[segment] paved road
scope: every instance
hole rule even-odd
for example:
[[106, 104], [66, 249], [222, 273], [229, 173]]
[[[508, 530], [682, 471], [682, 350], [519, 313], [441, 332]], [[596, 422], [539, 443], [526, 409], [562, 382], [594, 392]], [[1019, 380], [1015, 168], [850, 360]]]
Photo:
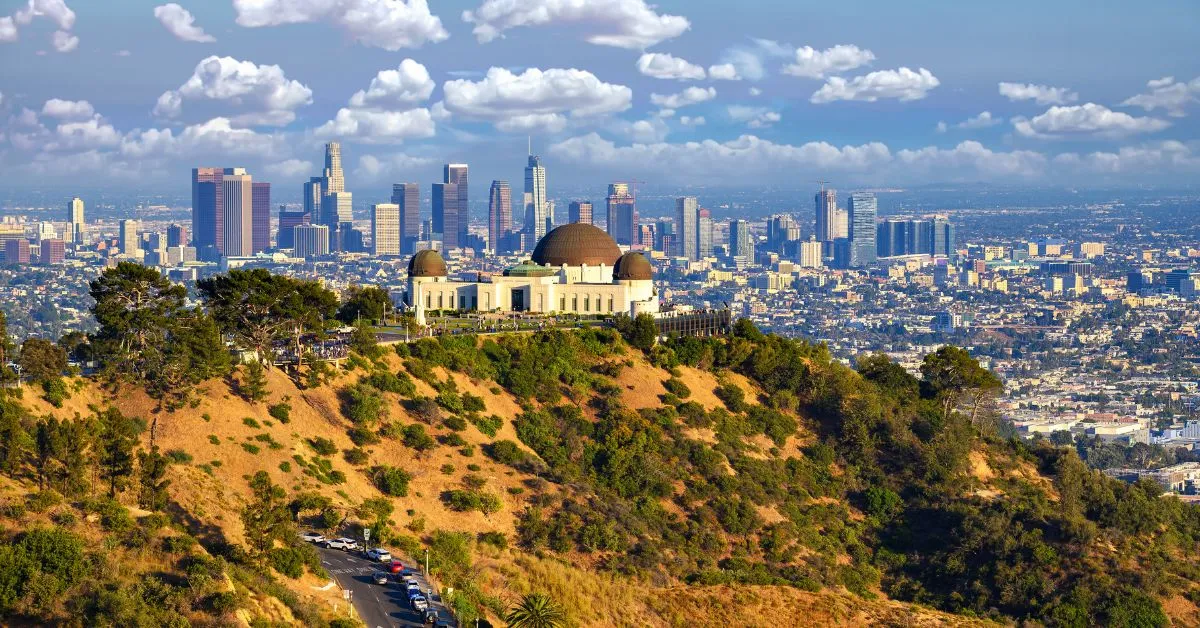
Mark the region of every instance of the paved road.
[[[339, 550], [317, 547], [322, 559], [322, 564], [342, 589], [350, 589], [355, 610], [368, 628], [388, 628], [425, 626], [423, 614], [413, 610], [408, 605], [407, 597], [401, 585], [393, 582], [383, 586], [374, 584], [370, 576], [384, 567], [358, 555]], [[439, 619], [453, 627], [457, 624], [436, 593], [430, 590], [429, 584], [420, 570], [409, 570], [404, 575], [414, 576], [438, 613]], [[405, 565], [411, 565], [410, 561], [405, 561]]]

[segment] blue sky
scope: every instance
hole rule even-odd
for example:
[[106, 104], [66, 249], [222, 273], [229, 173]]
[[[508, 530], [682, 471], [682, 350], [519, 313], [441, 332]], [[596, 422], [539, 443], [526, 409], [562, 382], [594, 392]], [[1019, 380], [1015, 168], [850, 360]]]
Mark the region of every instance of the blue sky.
[[581, 184], [631, 176], [680, 184], [806, 185], [820, 176], [850, 185], [964, 182], [1093, 184], [1188, 183], [1200, 172], [1200, 56], [1195, 54], [1200, 12], [1195, 0], [1011, 2], [845, 2], [576, 0], [433, 0], [181, 0], [173, 4], [132, 0], [0, 0], [0, 166], [32, 183], [100, 182], [135, 176], [147, 186], [182, 187], [193, 164], [246, 165], [260, 178], [294, 186], [318, 169], [323, 141], [342, 139], [350, 188], [404, 180], [433, 181], [443, 161], [468, 161], [480, 186], [494, 177], [520, 181], [526, 135], [532, 135], [554, 182]]

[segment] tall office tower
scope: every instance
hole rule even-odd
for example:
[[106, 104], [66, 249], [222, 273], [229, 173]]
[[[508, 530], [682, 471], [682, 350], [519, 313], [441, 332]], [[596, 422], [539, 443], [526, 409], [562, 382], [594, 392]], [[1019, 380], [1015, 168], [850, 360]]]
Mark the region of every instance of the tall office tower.
[[848, 210], [840, 209], [834, 213], [834, 231], [835, 239], [848, 239], [850, 231], [849, 223], [850, 221]]
[[279, 223], [276, 241], [277, 248], [282, 249], [293, 249], [295, 246], [294, 231], [295, 226], [310, 224], [312, 216], [309, 212], [303, 211], [288, 211], [281, 205], [279, 213]]
[[491, 185], [489, 195], [488, 232], [488, 247], [493, 253], [501, 249], [501, 241], [512, 228], [512, 212], [511, 189], [510, 184], [503, 180], [494, 180]]
[[932, 220], [931, 249], [932, 255], [950, 257], [954, 252], [956, 247], [955, 236], [955, 226], [947, 219], [943, 217], [938, 217]]
[[[443, 231], [442, 241], [446, 251], [455, 248], [462, 248], [466, 246], [469, 221], [469, 202], [468, 165], [460, 163], [451, 163], [444, 166], [444, 183], [454, 187], [453, 201], [451, 205], [445, 208], [448, 216], [452, 216], [454, 230], [453, 234], [447, 234]], [[444, 201], [450, 199], [450, 195], [444, 195]], [[444, 230], [450, 228], [443, 223]]]
[[676, 226], [673, 222], [659, 221], [656, 225], [652, 244], [653, 248], [669, 255], [673, 254], [677, 245]]
[[638, 214], [636, 206], [636, 198], [631, 194], [628, 183], [617, 182], [609, 185], [606, 201], [606, 231], [620, 245], [627, 245], [642, 244], [635, 241], [637, 237]]
[[137, 220], [129, 219], [124, 219], [119, 222], [119, 239], [120, 253], [130, 257], [136, 257], [140, 249], [138, 231], [139, 225]]
[[75, 197], [68, 203], [67, 220], [67, 227], [63, 239], [78, 245], [84, 244], [85, 231], [84, 202], [79, 197]]
[[[352, 193], [345, 191], [345, 183], [339, 142], [328, 142], [325, 148], [325, 165], [321, 179], [321, 198], [318, 222], [329, 227], [330, 238], [336, 238], [339, 223], [352, 221]], [[331, 249], [339, 243], [331, 240]]]
[[768, 230], [767, 239], [773, 251], [782, 251], [788, 242], [798, 241], [800, 237], [800, 225], [791, 214], [775, 214], [769, 219], [767, 224]]
[[311, 177], [308, 181], [303, 184], [303, 211], [308, 214], [314, 219], [318, 219], [321, 215], [320, 210], [322, 199], [322, 177]]
[[325, 147], [325, 164], [322, 179], [322, 195], [345, 191], [345, 184], [342, 166], [340, 144], [339, 142], [328, 142]]
[[546, 172], [538, 156], [530, 154], [528, 158], [525, 170], [524, 205], [524, 228], [532, 237], [535, 242], [540, 240], [547, 232], [550, 221], [547, 214], [546, 181]]
[[574, 201], [569, 204], [568, 211], [568, 218], [570, 223], [574, 223], [593, 224], [593, 204], [589, 201]]
[[36, 236], [36, 241], [39, 242], [46, 239], [55, 239], [59, 236], [57, 230], [53, 222], [47, 221], [40, 221], [38, 225]]
[[400, 231], [401, 253], [415, 253], [414, 247], [420, 236], [420, 199], [418, 182], [393, 184], [391, 202], [399, 206], [400, 216]]
[[434, 234], [439, 234], [443, 245], [443, 251], [449, 251], [460, 247], [458, 236], [458, 186], [450, 183], [435, 183], [432, 187], [432, 230]]
[[61, 239], [48, 239], [42, 241], [40, 246], [39, 259], [41, 263], [46, 265], [61, 264], [65, 259], [65, 242]]
[[888, 257], [915, 254], [916, 251], [909, 250], [908, 245], [909, 241], [908, 230], [913, 221], [897, 218], [890, 218], [878, 224], [876, 231], [877, 235], [877, 257]]
[[398, 204], [392, 203], [376, 204], [372, 206], [372, 252], [374, 256], [395, 255], [401, 255], [401, 241], [400, 208]]
[[800, 243], [800, 266], [803, 268], [821, 268], [823, 265], [823, 244], [814, 237], [806, 241]]
[[4, 244], [4, 260], [6, 264], [28, 264], [30, 261], [30, 244], [28, 240], [23, 238], [6, 240]]
[[877, 258], [876, 233], [877, 200], [873, 193], [855, 193], [850, 196], [848, 203], [849, 219], [850, 265], [854, 267], [862, 267], [871, 265]]
[[321, 210], [321, 224], [325, 224], [334, 230], [339, 222], [353, 222], [352, 203], [352, 192], [340, 191], [330, 193], [322, 197]]
[[179, 224], [171, 224], [167, 230], [167, 247], [187, 246], [188, 242], [188, 233], [186, 228]]
[[270, 249], [270, 234], [271, 184], [267, 182], [252, 182], [252, 253], [256, 253]]
[[908, 221], [905, 231], [905, 239], [904, 250], [911, 254], [931, 254], [932, 248], [932, 226], [930, 222], [925, 220], [916, 219]]
[[730, 222], [730, 234], [729, 239], [730, 255], [734, 257], [743, 257], [749, 262], [753, 262], [755, 256], [754, 251], [754, 243], [750, 233], [750, 222], [747, 220], [734, 220]]
[[222, 184], [224, 169], [210, 167], [192, 168], [192, 230], [193, 244], [204, 259], [218, 258], [224, 247], [224, 216]]
[[713, 235], [714, 227], [710, 210], [706, 209], [700, 209], [698, 215], [698, 256], [702, 259], [713, 256]]
[[822, 188], [815, 196], [815, 236], [818, 241], [825, 242], [831, 242], [838, 237], [836, 231], [836, 215], [838, 211], [836, 196], [836, 190]]
[[302, 224], [293, 227], [294, 257], [307, 259], [328, 254], [330, 238], [328, 225]]
[[220, 253], [225, 257], [242, 257], [252, 255], [253, 217], [253, 186], [252, 177], [242, 168], [226, 168], [222, 177], [223, 205], [223, 248]]
[[677, 226], [679, 237], [678, 256], [686, 258], [693, 261], [698, 259], [699, 232], [698, 228], [699, 210], [698, 200], [692, 196], [676, 198], [676, 209], [675, 222]]

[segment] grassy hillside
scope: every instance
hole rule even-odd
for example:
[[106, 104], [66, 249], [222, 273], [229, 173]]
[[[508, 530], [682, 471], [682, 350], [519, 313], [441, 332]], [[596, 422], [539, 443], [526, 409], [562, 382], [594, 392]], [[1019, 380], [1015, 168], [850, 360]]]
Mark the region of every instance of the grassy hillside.
[[[182, 623], [267, 622], [313, 625], [332, 621], [335, 596], [307, 548], [267, 542], [245, 528], [281, 512], [293, 525], [355, 535], [365, 525], [392, 547], [415, 555], [432, 546], [435, 577], [457, 591], [451, 601], [462, 617], [498, 618], [520, 594], [544, 590], [565, 607], [571, 625], [954, 625], [1030, 619], [1053, 625], [1197, 623], [1196, 514], [1142, 486], [1126, 487], [1087, 470], [1070, 451], [1030, 447], [998, 438], [970, 378], [914, 378], [879, 361], [853, 371], [831, 361], [821, 348], [762, 336], [743, 326], [732, 339], [672, 342], [643, 353], [612, 332], [588, 331], [434, 340], [362, 352], [317, 385], [267, 369], [260, 387], [245, 366], [229, 379], [206, 380], [183, 406], [170, 411], [138, 389], [78, 379], [67, 384], [71, 395], [55, 408], [34, 388], [4, 403], [0, 435], [17, 435], [26, 450], [3, 456], [0, 524], [23, 571], [0, 570], [0, 615], [34, 623], [55, 620], [117, 625]], [[68, 482], [65, 471], [39, 474], [38, 422], [50, 417], [95, 428], [108, 406], [155, 429], [137, 434], [140, 450], [156, 448], [169, 458], [166, 507], [141, 510], [140, 472], [110, 501], [100, 446], [88, 446], [83, 475]], [[56, 543], [78, 548], [82, 570], [65, 572], [33, 550]]]

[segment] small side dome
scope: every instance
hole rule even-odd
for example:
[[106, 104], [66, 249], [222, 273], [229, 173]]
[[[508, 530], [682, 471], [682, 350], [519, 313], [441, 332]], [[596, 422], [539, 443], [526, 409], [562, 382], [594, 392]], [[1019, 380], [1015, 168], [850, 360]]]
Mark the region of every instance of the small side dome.
[[416, 253], [410, 260], [408, 267], [408, 273], [409, 277], [444, 277], [448, 275], [447, 267], [444, 260], [438, 252], [434, 250], [423, 250]]
[[619, 280], [653, 280], [653, 267], [647, 258], [642, 254], [638, 252], [627, 252], [620, 257], [617, 261], [614, 268], [614, 279]]

